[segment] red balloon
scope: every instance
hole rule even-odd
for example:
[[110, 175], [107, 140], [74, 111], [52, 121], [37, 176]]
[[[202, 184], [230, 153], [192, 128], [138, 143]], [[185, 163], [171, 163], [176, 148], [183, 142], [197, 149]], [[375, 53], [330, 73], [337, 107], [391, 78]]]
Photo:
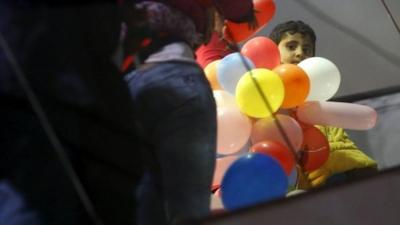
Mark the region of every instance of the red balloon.
[[249, 29], [248, 23], [235, 23], [230, 21], [226, 21], [226, 28], [224, 32], [224, 36], [229, 40], [236, 42], [242, 41], [246, 39], [259, 30], [266, 26], [269, 21], [271, 20], [275, 13], [276, 8], [273, 0], [253, 0], [255, 12], [255, 16], [257, 21], [257, 27], [253, 29]]
[[244, 44], [241, 50], [242, 54], [247, 57], [255, 64], [256, 68], [263, 68], [272, 69], [279, 65], [280, 65], [280, 53], [277, 45], [270, 39], [266, 37], [260, 36], [251, 39]]
[[288, 148], [278, 142], [274, 141], [263, 141], [255, 144], [250, 148], [250, 152], [266, 154], [272, 157], [279, 162], [279, 163], [284, 170], [286, 175], [290, 175], [290, 174], [293, 169], [295, 164], [295, 160], [294, 157]]
[[303, 132], [303, 141], [301, 162], [300, 163], [305, 171], [313, 171], [321, 167], [328, 159], [330, 150], [329, 143], [327, 139], [324, 135], [318, 128], [309, 126]]

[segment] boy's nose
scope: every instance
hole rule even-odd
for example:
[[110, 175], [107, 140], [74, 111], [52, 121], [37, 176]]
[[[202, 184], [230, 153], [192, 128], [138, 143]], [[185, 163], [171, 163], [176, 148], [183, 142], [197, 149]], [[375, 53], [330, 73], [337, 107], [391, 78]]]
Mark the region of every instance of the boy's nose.
[[296, 50], [295, 54], [296, 58], [303, 59], [304, 55], [304, 53], [302, 49], [300, 48], [296, 49]]

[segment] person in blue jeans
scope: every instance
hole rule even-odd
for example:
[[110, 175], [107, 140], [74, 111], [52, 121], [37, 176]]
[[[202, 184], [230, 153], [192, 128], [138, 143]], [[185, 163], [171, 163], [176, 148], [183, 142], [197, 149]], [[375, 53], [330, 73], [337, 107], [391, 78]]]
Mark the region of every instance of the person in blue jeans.
[[[125, 76], [127, 81], [135, 108], [135, 119], [138, 133], [144, 144], [142, 152], [145, 157], [145, 173], [137, 193], [138, 199], [138, 224], [149, 225], [175, 224], [188, 219], [202, 218], [209, 215], [210, 201], [210, 190], [215, 163], [216, 150], [216, 107], [211, 88], [200, 66], [196, 63], [192, 48], [202, 39], [196, 31], [194, 23], [181, 12], [161, 3], [151, 2], [145, 2], [138, 5], [157, 17], [149, 21], [150, 27], [176, 31], [171, 35], [153, 39], [151, 44], [139, 54], [143, 63], [134, 71]], [[157, 27], [159, 21], [163, 21], [163, 26]], [[163, 17], [168, 14], [168, 18]]]
[[[112, 60], [118, 46], [121, 23], [125, 22], [128, 28], [126, 50], [135, 49], [140, 35], [146, 33], [148, 26], [137, 28], [142, 22], [142, 10], [136, 11], [131, 1], [125, 1], [124, 13], [115, 4], [121, 0], [91, 1], [70, 1], [25, 0], [21, 1], [3, 1], [0, 10], [0, 103], [0, 225], [71, 225], [94, 224], [77, 193], [76, 189], [61, 162], [43, 127], [16, 79], [13, 61], [5, 54], [4, 42], [11, 49], [21, 70], [25, 75], [38, 98], [67, 156], [77, 174], [74, 178], [81, 182], [102, 224], [122, 225], [143, 224], [154, 219], [153, 224], [169, 224], [185, 217], [199, 217], [208, 215], [209, 192], [215, 157], [210, 150], [215, 148], [215, 108], [210, 89], [201, 70], [194, 62], [192, 49], [206, 39], [206, 31], [199, 35], [194, 30], [193, 25], [182, 23], [174, 24], [181, 35], [174, 40], [163, 36], [150, 44], [149, 51], [143, 51], [141, 57], [147, 62], [137, 72], [146, 79], [141, 80], [136, 76], [131, 77], [134, 90], [140, 89], [134, 99], [139, 105], [133, 104], [127, 85], [123, 80], [121, 72]], [[142, 176], [142, 156], [140, 148], [146, 150], [148, 161], [146, 171], [139, 194], [141, 201], [139, 211], [140, 219], [136, 220], [136, 204], [135, 191]], [[165, 0], [192, 10], [198, 0]], [[198, 16], [198, 28], [204, 28], [206, 20]], [[157, 207], [153, 208], [144, 207], [149, 203]], [[157, 80], [157, 85], [153, 87], [152, 79]], [[153, 202], [146, 202], [151, 197], [155, 197]], [[131, 19], [122, 21], [124, 15]], [[166, 51], [158, 51], [165, 45]], [[159, 84], [159, 90], [151, 90]], [[168, 15], [158, 22], [163, 23]], [[138, 134], [146, 143], [142, 144]], [[199, 6], [201, 12], [205, 7]], [[145, 105], [154, 100], [153, 104]]]
[[[146, 159], [142, 182], [137, 192], [138, 200], [138, 225], [154, 225], [179, 224], [188, 219], [197, 219], [210, 215], [210, 205], [211, 187], [215, 164], [216, 152], [217, 124], [216, 105], [211, 88], [202, 69], [195, 60], [194, 51], [199, 45], [209, 40], [213, 26], [215, 8], [208, 8], [206, 22], [197, 16], [193, 7], [188, 8], [188, 1], [173, 1], [172, 6], [159, 2], [145, 1], [135, 5], [140, 9], [145, 9], [149, 15], [146, 22], [152, 36], [145, 40], [142, 47], [138, 53], [138, 60], [140, 64], [135, 71], [128, 73], [125, 77], [129, 87], [135, 109], [135, 117], [137, 133], [143, 141], [142, 152]], [[249, 11], [243, 10], [243, 16], [239, 13], [233, 14], [248, 18]], [[252, 13], [252, 2], [248, 0], [250, 12]], [[193, 9], [193, 13], [187, 12]]]
[[216, 139], [216, 113], [215, 104], [211, 89], [201, 69], [195, 63], [174, 61], [150, 64], [128, 75], [127, 79], [136, 110], [137, 126], [145, 143], [143, 147], [149, 159], [145, 164], [149, 165], [145, 174], [142, 185], [138, 192], [139, 211], [138, 216], [140, 222], [137, 224], [168, 224], [174, 220], [179, 220], [191, 218], [199, 218], [208, 215], [211, 182], [214, 170]]

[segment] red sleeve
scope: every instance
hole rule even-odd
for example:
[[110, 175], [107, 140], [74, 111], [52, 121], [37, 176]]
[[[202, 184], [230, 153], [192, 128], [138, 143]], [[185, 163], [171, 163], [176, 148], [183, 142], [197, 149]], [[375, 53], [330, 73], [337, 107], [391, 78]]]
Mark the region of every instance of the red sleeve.
[[221, 59], [225, 56], [233, 52], [233, 51], [229, 49], [227, 44], [226, 41], [222, 40], [216, 32], [215, 31], [212, 35], [210, 42], [206, 45], [201, 45], [196, 51], [196, 59], [199, 64], [202, 68], [204, 68], [210, 63], [216, 60]]

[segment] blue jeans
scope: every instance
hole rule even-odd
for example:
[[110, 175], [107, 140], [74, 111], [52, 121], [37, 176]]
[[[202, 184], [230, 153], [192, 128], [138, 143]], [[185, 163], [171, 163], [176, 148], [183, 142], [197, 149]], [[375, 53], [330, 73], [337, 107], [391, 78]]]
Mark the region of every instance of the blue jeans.
[[209, 214], [210, 190], [215, 163], [216, 153], [216, 108], [211, 88], [201, 68], [195, 64], [182, 62], [167, 62], [148, 65], [126, 76], [129, 85], [135, 109], [136, 127], [145, 143], [142, 150], [147, 157], [147, 171], [144, 176], [141, 186], [137, 193], [139, 201], [138, 224], [151, 224], [158, 225], [169, 224], [183, 219], [204, 217]]

